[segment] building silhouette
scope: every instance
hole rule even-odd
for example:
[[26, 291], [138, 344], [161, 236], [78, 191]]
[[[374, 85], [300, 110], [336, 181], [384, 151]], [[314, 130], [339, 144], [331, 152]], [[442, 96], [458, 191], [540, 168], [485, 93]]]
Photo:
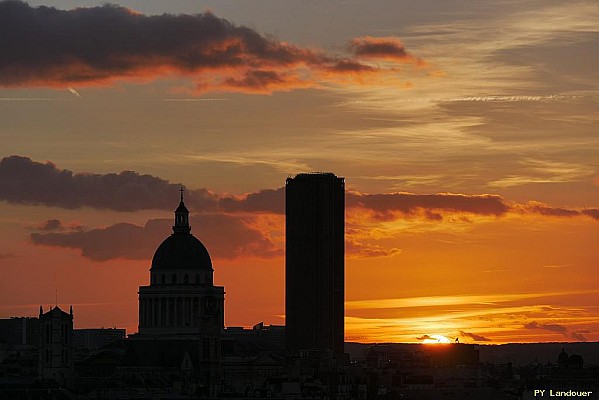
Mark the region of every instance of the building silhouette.
[[37, 346], [39, 341], [39, 319], [35, 317], [11, 317], [13, 318], [0, 319], [0, 343], [5, 343], [12, 346], [17, 345], [24, 345]]
[[139, 287], [139, 321], [138, 334], [131, 336], [126, 345], [125, 363], [129, 368], [123, 379], [145, 379], [146, 370], [153, 370], [168, 379], [173, 369], [183, 373], [178, 379], [183, 385], [183, 392], [189, 395], [216, 396], [221, 378], [221, 341], [224, 328], [224, 286], [214, 286], [212, 262], [209, 254], [202, 242], [192, 235], [188, 210], [185, 205], [182, 188], [180, 203], [175, 212], [173, 233], [160, 244], [153, 257], [150, 272], [150, 285]]
[[335, 355], [344, 354], [344, 180], [331, 173], [299, 174], [286, 180], [286, 351], [290, 354], [311, 350], [330, 351]]
[[224, 326], [224, 287], [213, 285], [213, 270], [210, 255], [202, 242], [192, 235], [189, 223], [189, 212], [185, 206], [182, 193], [181, 200], [175, 212], [175, 221], [172, 234], [161, 243], [154, 254], [150, 271], [150, 285], [139, 287], [139, 333], [152, 335], [201, 334], [211, 338], [221, 332]]
[[38, 362], [39, 378], [43, 381], [52, 380], [65, 387], [72, 387], [74, 366], [73, 347], [72, 337], [73, 333], [73, 312], [71, 307], [69, 313], [64, 312], [57, 306], [44, 313], [41, 305], [40, 307], [39, 320], [39, 330], [40, 334], [38, 352]]
[[124, 340], [126, 336], [126, 329], [110, 328], [85, 328], [83, 329], [73, 329], [73, 347], [75, 351], [92, 351], [110, 345], [110, 344]]

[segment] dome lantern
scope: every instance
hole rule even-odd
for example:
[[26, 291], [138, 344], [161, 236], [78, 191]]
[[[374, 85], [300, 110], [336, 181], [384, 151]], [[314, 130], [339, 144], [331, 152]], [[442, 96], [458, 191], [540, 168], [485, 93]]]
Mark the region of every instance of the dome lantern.
[[175, 222], [173, 228], [173, 232], [177, 234], [189, 234], [191, 231], [191, 227], [189, 224], [189, 212], [184, 203], [183, 195], [184, 189], [182, 186], [180, 189], [180, 203], [175, 212]]

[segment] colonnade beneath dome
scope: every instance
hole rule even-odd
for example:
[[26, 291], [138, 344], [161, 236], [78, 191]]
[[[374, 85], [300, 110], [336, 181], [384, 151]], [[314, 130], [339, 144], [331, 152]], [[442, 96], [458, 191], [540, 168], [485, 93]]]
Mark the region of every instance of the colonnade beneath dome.
[[144, 298], [140, 298], [139, 309], [139, 322], [140, 328], [198, 327], [200, 319], [201, 308], [205, 308], [205, 304], [206, 300], [201, 297], [179, 296], [144, 296]]

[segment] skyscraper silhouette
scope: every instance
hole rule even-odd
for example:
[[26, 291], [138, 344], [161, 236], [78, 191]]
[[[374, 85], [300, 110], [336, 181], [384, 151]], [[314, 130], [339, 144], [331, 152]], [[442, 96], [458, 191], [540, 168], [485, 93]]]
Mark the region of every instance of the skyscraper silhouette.
[[338, 355], [344, 353], [344, 211], [345, 207], [344, 190], [344, 180], [331, 173], [300, 174], [286, 180], [286, 351], [291, 354], [304, 350], [329, 350]]

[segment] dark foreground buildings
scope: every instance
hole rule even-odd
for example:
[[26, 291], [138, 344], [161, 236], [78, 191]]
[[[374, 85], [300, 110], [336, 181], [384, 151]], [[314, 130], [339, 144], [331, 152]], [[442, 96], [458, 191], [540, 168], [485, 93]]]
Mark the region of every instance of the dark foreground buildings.
[[311, 173], [297, 175], [286, 180], [286, 350], [290, 355], [306, 350], [331, 351], [335, 355], [343, 355], [344, 349], [344, 180], [331, 173]]

